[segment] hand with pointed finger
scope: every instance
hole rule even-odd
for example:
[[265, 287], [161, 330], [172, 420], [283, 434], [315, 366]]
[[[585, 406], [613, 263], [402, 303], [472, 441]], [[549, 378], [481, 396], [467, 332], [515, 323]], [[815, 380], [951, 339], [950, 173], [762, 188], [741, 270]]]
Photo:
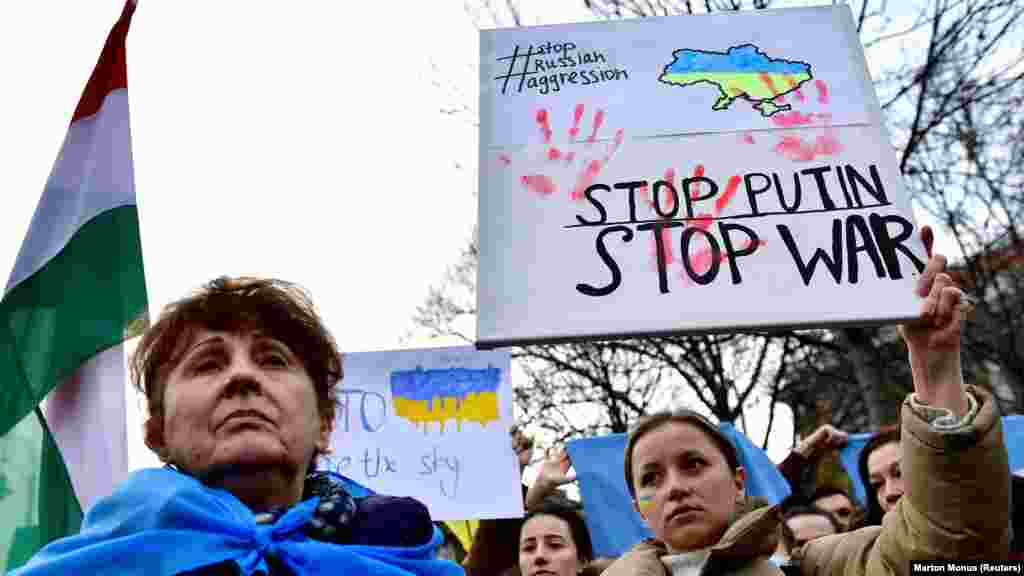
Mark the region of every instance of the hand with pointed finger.
[[950, 276], [945, 272], [946, 258], [941, 255], [932, 255], [933, 236], [930, 227], [922, 228], [922, 237], [930, 258], [917, 286], [917, 294], [924, 298], [919, 319], [901, 326], [899, 330], [909, 350], [915, 390], [919, 400], [931, 405], [949, 409], [959, 416], [966, 414], [968, 403], [963, 386], [960, 362], [961, 332], [962, 323], [970, 309], [970, 304], [962, 290], [957, 287]]

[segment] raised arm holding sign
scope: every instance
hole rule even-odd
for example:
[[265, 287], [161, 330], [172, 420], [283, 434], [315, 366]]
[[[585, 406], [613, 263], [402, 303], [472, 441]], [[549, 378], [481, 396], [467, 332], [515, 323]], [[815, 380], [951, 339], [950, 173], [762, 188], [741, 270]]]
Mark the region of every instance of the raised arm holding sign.
[[[880, 323], [906, 320], [919, 315], [920, 299], [912, 290], [927, 260], [884, 127], [847, 6], [827, 7], [485, 31], [481, 33], [480, 243], [478, 347], [689, 332]], [[609, 72], [601, 82], [583, 82], [592, 73]]]
[[[921, 319], [901, 327], [914, 368], [914, 393], [905, 400], [901, 419], [903, 471], [909, 489], [878, 526], [812, 540], [794, 552], [792, 567], [800, 574], [840, 573], [850, 575], [906, 574], [914, 562], [966, 560], [995, 561], [1006, 558], [1009, 547], [1009, 471], [994, 397], [979, 388], [965, 388], [959, 369], [959, 331], [964, 311], [961, 292], [951, 285], [944, 272], [945, 258], [932, 257], [917, 289], [925, 296]], [[692, 413], [660, 413], [644, 419], [631, 431], [625, 453], [625, 475], [633, 505], [654, 533], [654, 539], [639, 544], [608, 568], [608, 576], [700, 574], [780, 574], [770, 558], [776, 544], [780, 516], [777, 507], [743, 512], [746, 473], [732, 449], [715, 428]]]

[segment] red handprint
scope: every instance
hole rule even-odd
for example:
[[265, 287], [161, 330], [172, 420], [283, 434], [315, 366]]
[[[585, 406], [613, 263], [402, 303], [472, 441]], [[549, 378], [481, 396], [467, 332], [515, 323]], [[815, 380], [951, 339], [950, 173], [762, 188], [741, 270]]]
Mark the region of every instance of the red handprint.
[[[540, 108], [535, 115], [535, 123], [539, 126], [545, 147], [541, 158], [534, 158], [531, 164], [541, 163], [543, 169], [520, 176], [520, 181], [524, 188], [541, 196], [550, 196], [571, 182], [569, 197], [573, 200], [581, 200], [585, 189], [589, 187], [619, 149], [624, 139], [624, 131], [619, 128], [610, 144], [604, 147], [603, 151], [597, 149], [598, 134], [604, 122], [605, 112], [599, 108], [594, 114], [590, 133], [583, 143], [583, 148], [579, 151], [567, 148], [579, 140], [580, 126], [585, 110], [585, 104], [576, 104], [573, 113], [573, 124], [569, 130], [566, 151], [552, 143], [553, 132], [548, 111]], [[512, 166], [512, 159], [506, 154], [499, 154], [499, 160], [504, 167]]]
[[[735, 196], [742, 180], [740, 176], [734, 175], [729, 178], [724, 191], [716, 200], [711, 214], [703, 213], [689, 224], [706, 231], [720, 214], [731, 202]], [[700, 275], [708, 272], [713, 264], [712, 260], [714, 252], [710, 247], [690, 252], [688, 258], [692, 271], [696, 274]], [[680, 271], [680, 278], [684, 286], [691, 286], [695, 284], [686, 269]], [[693, 183], [691, 187], [691, 199], [699, 199], [699, 183]], [[703, 165], [698, 165], [695, 171], [694, 177], [703, 176]], [[728, 258], [728, 253], [721, 252], [718, 261], [722, 262]], [[747, 244], [741, 248], [741, 252], [751, 247], [752, 242], [748, 240]], [[756, 244], [762, 247], [766, 243], [762, 240]]]
[[[734, 198], [742, 180], [739, 175], [730, 177], [722, 194], [716, 198], [712, 211], [698, 213], [686, 225], [706, 231]], [[665, 186], [665, 200], [659, 202], [656, 210], [655, 199], [651, 198], [646, 186], [640, 189], [642, 199], [649, 208], [658, 215], [659, 220], [671, 221], [677, 212], [675, 204], [676, 198], [669, 187]], [[688, 260], [691, 270], [697, 274], [705, 274], [712, 265], [713, 252], [709, 247], [682, 255]], [[672, 252], [671, 229], [663, 227], [661, 234], [662, 255], [665, 266], [671, 266], [675, 260]], [[701, 200], [699, 182], [691, 182], [689, 190], [682, 191], [689, 194], [691, 202]], [[652, 266], [658, 268], [658, 240], [652, 236], [651, 243]], [[676, 172], [672, 167], [665, 171], [663, 180], [670, 183], [674, 182]], [[684, 286], [694, 285], [685, 268], [679, 272]], [[705, 169], [703, 164], [699, 164], [694, 168], [693, 178], [704, 177]], [[720, 254], [720, 261], [724, 261], [729, 256], [724, 252]], [[749, 249], [749, 243], [740, 250]], [[758, 245], [765, 245], [761, 240]]]
[[[715, 204], [711, 214], [701, 213], [690, 225], [706, 231], [720, 214], [731, 202], [735, 196], [742, 180], [740, 176], [734, 175], [728, 179], [724, 192], [715, 200]], [[711, 269], [714, 251], [709, 247], [689, 252], [689, 261], [692, 271], [698, 275], [703, 274]], [[694, 282], [687, 271], [680, 271], [680, 278], [684, 286], [692, 286]], [[692, 183], [691, 188], [691, 199], [696, 200], [700, 195], [700, 183]], [[702, 176], [704, 171], [703, 165], [698, 165], [693, 176]], [[719, 262], [724, 261], [729, 255], [722, 251], [719, 256]], [[740, 249], [745, 250], [750, 247], [750, 240], [747, 244]], [[766, 243], [759, 240], [758, 245], [762, 246]]]
[[[816, 135], [813, 141], [805, 141], [798, 135], [789, 134], [783, 135], [774, 147], [775, 152], [793, 161], [803, 162], [813, 160], [819, 156], [833, 155], [842, 151], [842, 146], [830, 129], [832, 117], [831, 113], [815, 113], [803, 114], [797, 110], [787, 113], [778, 113], [770, 117], [772, 122], [778, 128], [791, 128], [815, 124], [825, 125], [824, 133]], [[829, 102], [829, 89], [825, 82], [816, 78], [815, 85], [818, 94], [817, 102], [827, 106]], [[798, 102], [802, 103], [806, 102], [806, 98], [798, 88], [793, 93]], [[753, 144], [754, 140], [748, 132], [742, 139], [744, 143]], [[787, 77], [791, 89], [795, 88], [795, 82]], [[776, 100], [780, 100], [784, 97], [780, 96]]]
[[[677, 210], [675, 204], [676, 198], [669, 187], [664, 187], [665, 193], [664, 203], [658, 203], [662, 213], [658, 215], [654, 200], [650, 197], [648, 185], [644, 184], [638, 191], [644, 204], [657, 215], [660, 220], [671, 221]], [[662, 256], [666, 265], [671, 265], [674, 259], [671, 238], [671, 230], [664, 227], [660, 232], [661, 238]], [[654, 269], [658, 269], [658, 240], [652, 236], [651, 245], [651, 264]], [[662, 180], [674, 186], [675, 172], [674, 168], [668, 168], [664, 173]]]
[[827, 85], [820, 79], [816, 79], [815, 84], [818, 91], [818, 101], [822, 104], [828, 105], [829, 101], [829, 97]]

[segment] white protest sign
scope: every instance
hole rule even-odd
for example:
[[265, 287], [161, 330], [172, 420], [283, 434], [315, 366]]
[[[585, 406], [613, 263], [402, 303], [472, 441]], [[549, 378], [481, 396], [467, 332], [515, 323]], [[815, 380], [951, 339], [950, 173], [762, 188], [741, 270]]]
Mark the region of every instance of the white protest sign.
[[518, 461], [511, 445], [512, 397], [509, 379], [510, 359], [508, 351], [475, 351], [471, 346], [412, 350], [348, 353], [344, 356], [344, 378], [339, 389], [339, 406], [331, 442], [332, 453], [323, 465], [383, 494], [414, 497], [426, 504], [434, 520], [521, 517], [523, 513]]
[[[870, 82], [848, 6], [694, 16], [481, 32], [480, 240], [478, 346], [484, 348], [531, 342], [704, 331], [887, 322], [916, 317], [920, 303], [913, 289], [926, 257]], [[562, 79], [557, 92], [530, 81], [559, 67], [580, 74], [595, 62], [572, 51], [600, 51], [605, 61], [630, 70], [627, 78], [585, 84]], [[507, 86], [511, 54], [517, 57], [515, 91]], [[549, 62], [548, 52], [569, 54]]]
[[[538, 132], [534, 119], [541, 108], [549, 113], [552, 130], [577, 128], [579, 140], [591, 136], [595, 124], [628, 129], [630, 137], [765, 128], [774, 126], [765, 119], [814, 115], [812, 124], [848, 125], [873, 123], [869, 103], [874, 91], [861, 81], [858, 61], [864, 61], [860, 45], [848, 42], [843, 31], [848, 22], [846, 6], [638, 19], [481, 31], [481, 147], [523, 145], [535, 140]], [[573, 113], [579, 103], [589, 104], [577, 121]], [[607, 113], [602, 119], [593, 115], [599, 108]]]

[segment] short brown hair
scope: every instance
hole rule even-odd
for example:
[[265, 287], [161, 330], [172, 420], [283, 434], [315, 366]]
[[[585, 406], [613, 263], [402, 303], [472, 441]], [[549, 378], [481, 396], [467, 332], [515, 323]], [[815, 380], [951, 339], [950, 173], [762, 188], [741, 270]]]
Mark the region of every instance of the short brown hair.
[[632, 476], [633, 452], [636, 444], [641, 437], [669, 423], [677, 423], [693, 425], [704, 432], [712, 441], [723, 455], [733, 471], [740, 467], [738, 455], [736, 449], [726, 436], [704, 416], [692, 410], [680, 409], [680, 410], [660, 412], [641, 418], [629, 433], [624, 458], [624, 473], [626, 482], [631, 498], [635, 500], [636, 494]]
[[144, 333], [130, 360], [131, 379], [135, 388], [145, 394], [150, 417], [162, 417], [164, 387], [167, 375], [180, 361], [185, 347], [198, 329], [225, 331], [259, 330], [287, 345], [302, 362], [313, 383], [319, 414], [333, 422], [337, 400], [335, 387], [343, 377], [342, 358], [334, 339], [315, 310], [308, 292], [297, 285], [280, 280], [245, 277], [221, 277], [209, 282], [190, 296], [165, 306], [157, 322]]

